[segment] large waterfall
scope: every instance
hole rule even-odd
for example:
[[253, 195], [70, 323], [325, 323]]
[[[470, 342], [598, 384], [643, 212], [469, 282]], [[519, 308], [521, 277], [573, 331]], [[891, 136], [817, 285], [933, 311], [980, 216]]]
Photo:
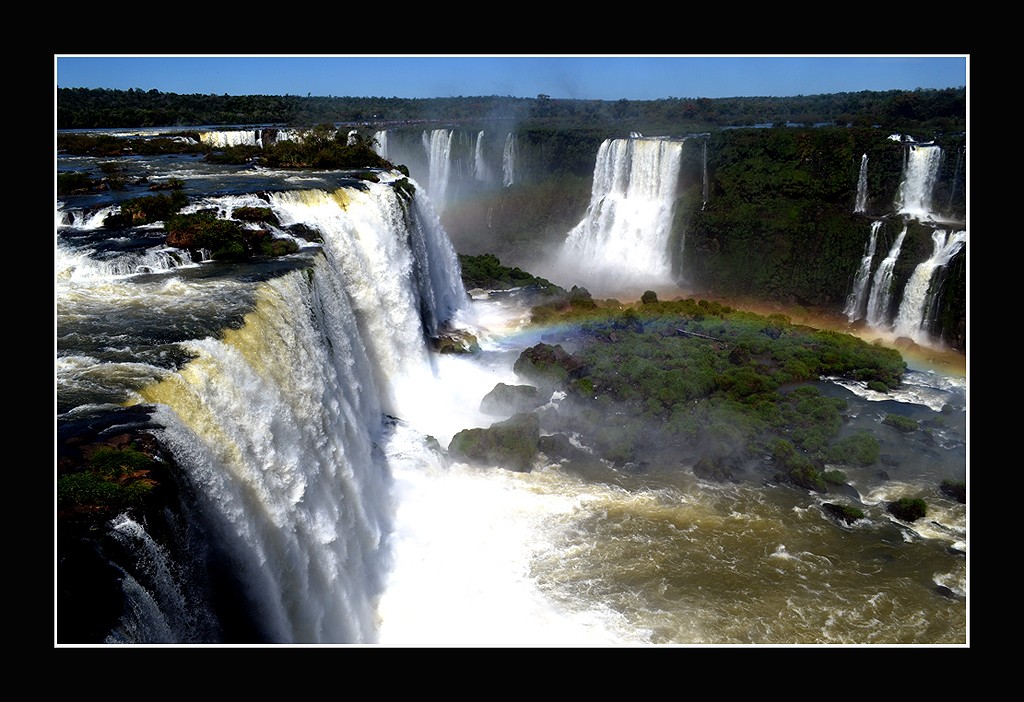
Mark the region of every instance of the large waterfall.
[[[579, 343], [570, 330], [532, 323], [527, 291], [465, 291], [456, 254], [423, 179], [391, 173], [236, 168], [192, 158], [136, 157], [125, 164], [185, 182], [189, 213], [210, 211], [299, 246], [293, 254], [225, 261], [167, 246], [165, 225], [122, 226], [105, 223], [125, 194], [105, 192], [62, 197], [57, 204], [55, 257], [57, 482], [91, 469], [65, 463], [77, 446], [94, 447], [140, 436], [156, 445], [162, 494], [147, 507], [98, 517], [63, 512], [58, 485], [57, 645], [300, 645], [456, 646], [959, 645], [968, 641], [966, 505], [936, 494], [940, 480], [966, 478], [966, 382], [909, 368], [902, 387], [885, 393], [824, 378], [813, 385], [848, 402], [850, 430], [876, 432], [885, 439], [885, 480], [876, 465], [850, 468], [848, 480], [865, 517], [845, 526], [829, 519], [825, 504], [848, 496], [793, 490], [749, 476], [727, 484], [704, 480], [674, 455], [639, 465], [565, 462], [540, 450], [528, 472], [462, 462], [446, 450], [456, 432], [504, 420], [481, 401], [499, 385], [523, 385], [514, 365], [524, 349], [540, 342]], [[670, 238], [683, 141], [637, 137], [605, 141], [597, 157], [590, 208], [563, 246], [573, 268], [566, 284], [627, 282], [634, 292], [673, 281], [669, 263], [682, 247]], [[878, 324], [888, 327], [910, 265], [897, 260], [911, 238], [902, 216], [873, 223], [849, 301], [856, 309], [885, 308]], [[933, 281], [966, 246], [966, 232], [949, 229], [911, 278]], [[419, 128], [407, 139], [379, 132], [378, 149], [421, 158], [416, 173], [427, 173]], [[885, 510], [889, 501], [922, 495], [928, 499], [928, 519], [900, 524]], [[480, 347], [472, 354], [434, 352], [429, 339], [454, 331], [472, 331]], [[574, 409], [564, 393], [554, 392], [536, 413], [557, 424]], [[882, 413], [904, 414], [929, 429], [908, 434], [880, 422]], [[622, 415], [594, 411], [600, 427], [618, 427]], [[96, 170], [108, 159], [72, 159], [71, 167]], [[242, 209], [275, 215], [255, 225], [238, 213]], [[931, 291], [912, 316], [931, 315]], [[579, 436], [565, 437], [585, 454], [591, 450]], [[707, 151], [703, 152], [703, 199], [707, 200]], [[888, 248], [892, 265], [871, 271]]]
[[911, 338], [920, 343], [930, 344], [932, 340], [928, 331], [930, 320], [927, 315], [931, 307], [929, 303], [935, 292], [933, 284], [937, 271], [943, 267], [966, 245], [967, 235], [966, 231], [959, 231], [952, 234], [942, 230], [934, 230], [933, 235], [934, 248], [932, 255], [916, 267], [905, 288], [893, 326], [893, 330], [896, 335]]
[[429, 171], [428, 191], [435, 208], [439, 211], [443, 211], [445, 206], [450, 174], [451, 160], [451, 149], [453, 130], [445, 129], [436, 129], [423, 132], [422, 137], [423, 145], [427, 155]]
[[506, 187], [510, 186], [515, 182], [516, 176], [517, 144], [517, 139], [514, 132], [511, 132], [507, 135], [503, 151], [503, 159], [502, 163], [503, 171], [503, 185]]
[[[380, 174], [381, 182], [349, 187], [277, 192], [267, 196], [213, 196], [194, 206], [229, 212], [243, 206], [270, 206], [283, 228], [298, 224], [321, 235], [323, 248], [309, 248], [310, 263], [276, 275], [217, 279], [174, 277], [147, 287], [124, 278], [123, 268], [92, 269], [89, 279], [74, 272], [89, 260], [66, 250], [59, 316], [66, 333], [81, 336], [71, 320], [82, 312], [83, 291], [104, 307], [131, 305], [102, 324], [119, 325], [118, 316], [136, 338], [144, 331], [131, 310], [153, 309], [166, 329], [195, 326], [190, 307], [215, 295], [219, 306], [247, 312], [220, 334], [190, 336], [178, 346], [191, 361], [176, 369], [135, 365], [126, 396], [154, 408], [153, 417], [200, 503], [194, 507], [210, 531], [220, 565], [243, 587], [237, 608], [248, 612], [258, 640], [285, 643], [373, 643], [377, 637], [377, 607], [389, 561], [387, 537], [393, 513], [390, 469], [384, 446], [392, 417], [400, 417], [431, 372], [426, 340], [468, 304], [456, 256], [428, 200], [418, 196], [409, 201], [390, 185], [391, 174]], [[118, 627], [120, 640], [143, 642], [187, 641], [199, 636], [174, 625], [183, 620], [173, 578], [161, 575], [159, 590], [170, 595], [148, 595], [125, 578], [125, 596], [139, 603]], [[75, 375], [116, 377], [111, 363], [79, 356]], [[141, 526], [129, 522], [121, 529], [150, 554], [155, 552]]]
[[870, 237], [863, 257], [854, 280], [853, 288], [847, 299], [844, 313], [851, 322], [863, 318], [866, 310], [867, 300], [866, 296], [869, 291], [871, 268], [874, 259], [877, 243], [877, 237], [878, 231], [882, 224], [882, 220], [877, 220], [871, 223]]
[[887, 255], [880, 263], [873, 279], [871, 290], [867, 304], [866, 315], [868, 323], [872, 328], [878, 328], [888, 323], [890, 306], [893, 295], [892, 284], [894, 267], [899, 256], [902, 245], [907, 233], [907, 227], [904, 226]]
[[[902, 219], [903, 229], [893, 243], [888, 254], [871, 274], [877, 234], [884, 220], [873, 221], [867, 250], [853, 281], [844, 312], [850, 322], [864, 320], [871, 329], [887, 335], [906, 338], [931, 346], [942, 346], [941, 330], [933, 330], [929, 310], [939, 299], [938, 291], [943, 287], [941, 277], [944, 267], [966, 246], [966, 231], [959, 231], [949, 237], [947, 230], [936, 228], [936, 220], [944, 216], [933, 208], [933, 203], [942, 157], [942, 148], [930, 143], [919, 143], [908, 137], [894, 135], [889, 138], [900, 142], [904, 149], [903, 172], [894, 203], [895, 214]], [[911, 224], [919, 231], [923, 227], [932, 227], [933, 253], [926, 260], [918, 261], [910, 277], [894, 278]], [[865, 210], [867, 154], [862, 157], [858, 183], [856, 213]], [[950, 202], [951, 210], [956, 192], [955, 177]]]
[[933, 145], [911, 145], [906, 148], [904, 175], [895, 203], [898, 212], [920, 219], [928, 219], [932, 214], [932, 196], [937, 177], [942, 156], [942, 149]]
[[484, 182], [489, 182], [492, 178], [490, 167], [487, 163], [484, 154], [484, 131], [480, 131], [477, 135], [475, 142], [474, 153], [474, 176], [476, 180]]
[[560, 265], [575, 272], [589, 288], [613, 291], [618, 288], [671, 286], [673, 282], [672, 224], [679, 178], [683, 140], [659, 138], [607, 139], [600, 147], [597, 155], [590, 201], [585, 217], [568, 235], [562, 249]]

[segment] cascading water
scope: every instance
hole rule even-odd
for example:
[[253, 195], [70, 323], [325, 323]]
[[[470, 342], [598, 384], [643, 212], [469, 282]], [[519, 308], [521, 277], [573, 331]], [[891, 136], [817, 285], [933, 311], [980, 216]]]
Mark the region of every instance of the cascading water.
[[928, 329], [927, 311], [931, 308], [929, 301], [933, 293], [937, 275], [966, 244], [967, 234], [964, 230], [951, 234], [942, 230], [935, 230], [932, 235], [934, 247], [932, 255], [928, 259], [917, 266], [906, 285], [893, 326], [893, 333], [898, 336], [910, 338], [919, 343], [932, 343]]
[[853, 288], [847, 299], [844, 313], [851, 323], [864, 317], [867, 301], [868, 285], [871, 279], [871, 267], [875, 254], [877, 242], [877, 233], [882, 223], [881, 219], [871, 223], [870, 237], [863, 257], [854, 280]]
[[898, 191], [895, 205], [898, 212], [918, 219], [929, 219], [932, 215], [932, 195], [937, 179], [942, 156], [942, 148], [932, 145], [920, 145], [910, 144], [906, 150], [903, 180]]
[[867, 193], [867, 177], [868, 157], [865, 152], [862, 156], [858, 180], [855, 205], [854, 210], [855, 213], [862, 213], [866, 211]]
[[[194, 205], [227, 214], [242, 206], [271, 207], [284, 228], [301, 224], [324, 239], [278, 261], [188, 263], [162, 272], [122, 275], [101, 256], [100, 232], [58, 232], [58, 418], [61, 423], [99, 407], [146, 411], [194, 492], [186, 520], [202, 526], [214, 557], [198, 560], [233, 578], [232, 613], [252, 623], [230, 629], [234, 643], [379, 643], [385, 645], [624, 645], [962, 644], [967, 641], [966, 507], [935, 495], [940, 478], [965, 476], [965, 383], [909, 376], [901, 389], [876, 397], [860, 383], [826, 390], [847, 400], [859, 428], [878, 428], [881, 405], [926, 421], [942, 410], [942, 422], [927, 432], [927, 444], [896, 431], [886, 434], [887, 478], [879, 483], [877, 465], [849, 471], [866, 517], [847, 527], [828, 521], [822, 503], [833, 498], [749, 482], [717, 486], [698, 479], [687, 465], [651, 465], [637, 471], [609, 467], [587, 477], [540, 457], [530, 473], [445, 462], [442, 450], [456, 430], [494, 422], [480, 411], [480, 399], [497, 383], [518, 383], [512, 364], [523, 348], [558, 330], [528, 326], [529, 307], [495, 291], [465, 307], [456, 258], [428, 198], [398, 196], [387, 175], [356, 185], [343, 176], [287, 173], [253, 188], [247, 171], [245, 188], [218, 186], [204, 191], [264, 194], [208, 197]], [[132, 570], [116, 583], [133, 612], [110, 632], [109, 643], [223, 643], [208, 611], [140, 521], [116, 520], [116, 538], [149, 564], [149, 579]], [[480, 354], [424, 354], [423, 339], [439, 327], [464, 318], [483, 323]], [[929, 519], [902, 525], [886, 514], [887, 501], [926, 494]], [[284, 190], [297, 179], [332, 182], [301, 193]], [[125, 393], [96, 388], [114, 383], [139, 404], [124, 409]], [[557, 392], [544, 411], [559, 412]], [[149, 248], [162, 248], [162, 240], [150, 234]], [[131, 231], [143, 247], [147, 231]], [[123, 248], [124, 231], [109, 231]], [[68, 224], [87, 219], [67, 212]]]
[[871, 290], [867, 305], [866, 318], [869, 325], [873, 328], [880, 328], [889, 324], [889, 311], [893, 294], [892, 285], [893, 271], [903, 243], [907, 233], [907, 227], [904, 226], [887, 255], [881, 262], [873, 278]]
[[561, 252], [559, 265], [582, 279], [589, 288], [613, 291], [620, 287], [673, 285], [673, 257], [670, 247], [674, 209], [680, 171], [683, 140], [656, 138], [607, 139], [600, 147], [597, 156], [590, 202], [584, 219], [568, 235]]
[[516, 174], [517, 142], [515, 132], [511, 132], [507, 135], [503, 151], [503, 185], [507, 187], [511, 186], [515, 181]]
[[214, 147], [221, 148], [244, 145], [249, 146], [258, 146], [262, 147], [261, 130], [236, 130], [234, 131], [212, 131], [200, 133], [200, 142]]
[[476, 137], [474, 152], [474, 176], [478, 181], [489, 182], [492, 178], [489, 167], [485, 160], [483, 147], [484, 141], [484, 131], [481, 130]]
[[379, 130], [374, 133], [372, 148], [378, 155], [385, 159], [389, 158], [388, 153], [388, 134], [386, 130]]
[[435, 208], [439, 211], [443, 211], [445, 206], [450, 174], [451, 145], [453, 130], [441, 129], [436, 129], [428, 132], [424, 131], [422, 135], [422, 142], [427, 155], [429, 172], [428, 191]]
[[709, 196], [709, 183], [707, 161], [707, 139], [704, 139], [702, 146], [702, 206], [706, 206]]

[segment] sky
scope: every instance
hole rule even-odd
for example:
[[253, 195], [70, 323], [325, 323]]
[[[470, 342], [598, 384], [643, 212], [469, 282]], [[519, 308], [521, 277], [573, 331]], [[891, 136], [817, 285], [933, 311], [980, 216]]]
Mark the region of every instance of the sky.
[[164, 93], [200, 94], [426, 98], [468, 96], [536, 97], [542, 93], [556, 99], [651, 100], [670, 98], [778, 97], [846, 92], [956, 88], [968, 86], [969, 54], [858, 55], [398, 55], [130, 55], [54, 54], [55, 82], [57, 88], [154, 89]]

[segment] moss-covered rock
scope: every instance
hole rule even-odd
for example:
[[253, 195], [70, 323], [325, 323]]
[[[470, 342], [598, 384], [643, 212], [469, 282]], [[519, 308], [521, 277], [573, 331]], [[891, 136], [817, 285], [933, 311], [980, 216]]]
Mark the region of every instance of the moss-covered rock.
[[926, 504], [921, 498], [901, 498], [893, 502], [888, 503], [887, 507], [887, 511], [901, 521], [913, 522], [926, 516], [927, 511]]
[[523, 351], [515, 363], [513, 369], [517, 375], [543, 388], [560, 388], [566, 386], [569, 381], [584, 377], [586, 368], [583, 360], [569, 353], [560, 345], [552, 345], [540, 343]]
[[834, 503], [823, 503], [822, 508], [825, 515], [838, 522], [848, 525], [865, 518], [864, 512], [858, 508], [846, 505], [842, 505]]
[[496, 423], [487, 428], [473, 428], [460, 431], [453, 438], [448, 447], [449, 455], [455, 460], [482, 465], [498, 466], [521, 472], [529, 472], [538, 451], [538, 444], [540, 436], [539, 421], [535, 415], [520, 413], [505, 421]]
[[196, 253], [209, 250], [212, 260], [241, 260], [256, 256], [277, 257], [296, 252], [299, 247], [293, 239], [274, 237], [270, 230], [245, 228], [239, 221], [218, 218], [213, 212], [204, 211], [171, 217], [167, 223], [167, 245], [188, 250]]
[[727, 482], [732, 481], [733, 477], [731, 469], [722, 458], [718, 457], [702, 456], [693, 466], [694, 475], [701, 479], [716, 482]]

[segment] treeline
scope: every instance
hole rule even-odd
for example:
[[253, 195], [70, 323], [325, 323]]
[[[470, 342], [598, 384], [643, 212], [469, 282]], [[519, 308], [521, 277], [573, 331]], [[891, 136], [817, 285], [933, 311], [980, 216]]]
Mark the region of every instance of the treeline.
[[505, 120], [552, 125], [604, 128], [627, 124], [634, 130], [685, 133], [730, 127], [775, 124], [875, 126], [898, 131], [952, 133], [966, 130], [966, 89], [962, 87], [937, 90], [871, 91], [788, 97], [675, 98], [644, 101], [569, 100], [540, 95], [535, 98], [489, 96], [417, 99], [374, 97], [317, 97], [250, 95], [243, 96], [163, 93], [158, 91], [61, 88], [57, 90], [57, 129], [131, 128], [212, 125], [269, 124], [287, 126], [310, 126], [323, 123], [392, 123], [430, 121], [482, 121]]

